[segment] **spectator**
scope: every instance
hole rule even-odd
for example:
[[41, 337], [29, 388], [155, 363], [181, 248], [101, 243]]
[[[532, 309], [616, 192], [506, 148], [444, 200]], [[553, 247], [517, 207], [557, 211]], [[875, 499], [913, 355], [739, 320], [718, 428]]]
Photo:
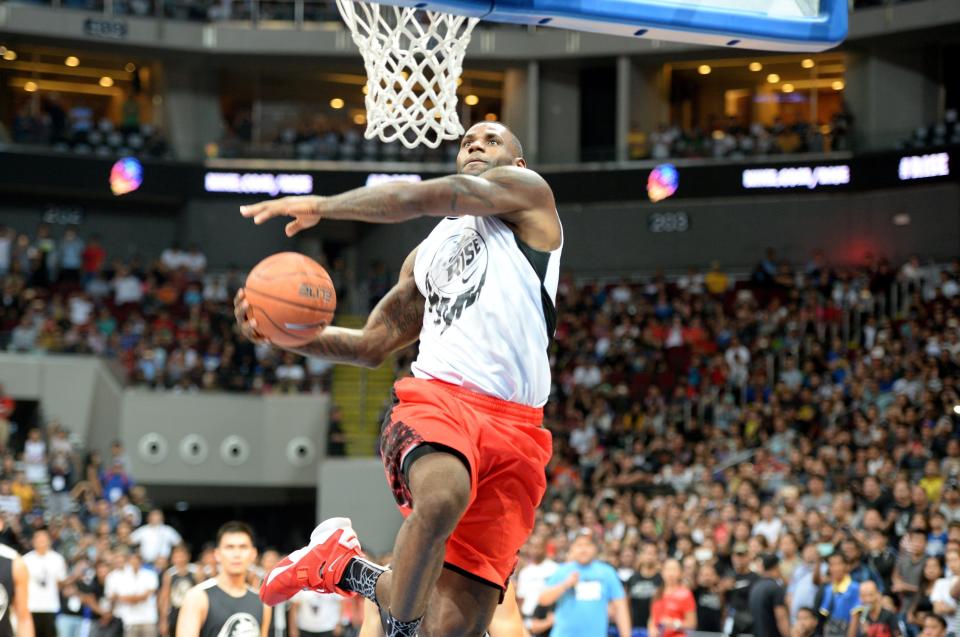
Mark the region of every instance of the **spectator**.
[[331, 457], [342, 457], [346, 455], [346, 450], [347, 438], [343, 428], [343, 420], [342, 411], [339, 406], [334, 405], [331, 411], [329, 422], [327, 449], [327, 455]]
[[753, 636], [758, 637], [789, 637], [790, 632], [788, 611], [785, 601], [785, 590], [780, 583], [781, 576], [779, 566], [779, 559], [776, 555], [768, 554], [761, 557], [763, 577], [757, 581], [751, 589], [749, 599], [749, 606], [753, 621]]
[[612, 567], [596, 560], [597, 552], [596, 542], [590, 533], [579, 533], [571, 545], [569, 555], [571, 561], [561, 565], [547, 580], [539, 601], [544, 606], [556, 605], [554, 625], [550, 633], [551, 637], [577, 637], [606, 634], [609, 614], [613, 616], [620, 637], [631, 637], [631, 628], [629, 610], [622, 585]]
[[880, 592], [874, 582], [868, 580], [860, 584], [860, 605], [852, 610], [850, 637], [900, 637], [899, 623], [895, 614], [883, 607]]
[[798, 610], [797, 618], [791, 629], [790, 637], [814, 637], [818, 629], [818, 615], [812, 608], [804, 607]]
[[748, 545], [739, 541], [733, 548], [731, 557], [732, 567], [724, 576], [725, 582], [724, 586], [727, 591], [726, 605], [732, 618], [732, 629], [735, 634], [752, 633], [753, 619], [749, 606], [750, 591], [759, 578], [750, 568], [750, 558]]
[[11, 422], [16, 406], [16, 402], [13, 397], [7, 394], [2, 384], [0, 384], [0, 453], [6, 453], [11, 431]]
[[687, 629], [696, 629], [696, 604], [692, 593], [682, 582], [682, 571], [680, 563], [676, 560], [670, 559], [663, 564], [662, 571], [663, 584], [651, 606], [650, 615], [648, 622], [648, 637], [685, 637]]
[[61, 555], [52, 549], [50, 535], [46, 530], [41, 529], [35, 532], [33, 538], [33, 549], [23, 557], [30, 578], [28, 599], [29, 609], [33, 617], [36, 637], [57, 637], [55, 618], [60, 609], [60, 599], [59, 586], [67, 577], [66, 563]]
[[317, 637], [342, 633], [343, 623], [344, 600], [340, 595], [319, 593], [312, 590], [303, 590], [296, 594], [290, 601], [289, 619], [290, 637]]
[[159, 559], [168, 559], [173, 548], [182, 542], [182, 538], [176, 530], [164, 523], [164, 513], [159, 509], [153, 509], [148, 515], [148, 523], [132, 532], [131, 538], [140, 548], [141, 557], [145, 563], [152, 564]]
[[947, 637], [947, 622], [941, 617], [934, 614], [930, 614], [924, 619], [923, 630], [920, 637]]
[[833, 553], [828, 559], [828, 571], [829, 581], [825, 586], [819, 610], [824, 619], [823, 637], [846, 637], [848, 632], [853, 610], [859, 603], [859, 586], [849, 575], [849, 564], [842, 553]]
[[661, 562], [657, 545], [651, 542], [646, 542], [641, 547], [637, 563], [638, 569], [625, 583], [626, 593], [629, 599], [632, 622], [634, 626], [642, 628], [647, 626], [650, 615], [651, 605], [658, 592], [663, 586], [663, 580], [660, 573], [661, 569]]
[[958, 608], [957, 600], [951, 592], [960, 580], [960, 550], [954, 548], [946, 551], [947, 574], [935, 582], [930, 598], [935, 613], [947, 619], [949, 633], [960, 634], [960, 614]]
[[697, 611], [697, 629], [706, 632], [723, 632], [723, 627], [725, 610], [724, 597], [720, 578], [713, 563], [705, 562], [699, 566], [697, 577], [697, 587], [693, 590]]
[[123, 495], [129, 495], [132, 485], [132, 481], [125, 470], [122, 460], [114, 458], [111, 466], [104, 472], [100, 478], [100, 482], [104, 493], [111, 502], [117, 502]]
[[558, 568], [556, 562], [549, 558], [546, 551], [546, 543], [542, 537], [533, 536], [527, 544], [527, 554], [528, 562], [518, 573], [516, 588], [516, 593], [521, 612], [528, 629], [532, 623], [536, 609], [539, 604], [540, 596], [544, 589], [546, 582]]
[[59, 248], [59, 281], [64, 283], [79, 284], [81, 280], [81, 271], [83, 264], [83, 255], [85, 248], [84, 242], [77, 234], [77, 230], [71, 226], [66, 229]]
[[140, 555], [136, 550], [128, 554], [125, 567], [115, 571], [108, 576], [105, 586], [105, 594], [112, 604], [115, 614], [123, 623], [124, 637], [157, 637], [158, 614], [156, 596], [159, 585], [157, 574], [151, 570], [144, 568]]
[[28, 436], [24, 446], [23, 459], [24, 470], [26, 481], [33, 484], [38, 484], [46, 482], [47, 478], [47, 465], [48, 461], [47, 452], [47, 446], [42, 437], [41, 431], [37, 428], [33, 428], [28, 432]]
[[101, 243], [101, 238], [99, 234], [95, 234], [90, 237], [83, 250], [82, 257], [83, 282], [85, 286], [101, 271], [106, 260], [106, 252]]
[[926, 530], [920, 527], [910, 529], [909, 535], [905, 538], [900, 556], [897, 561], [892, 578], [892, 592], [901, 595], [901, 609], [908, 610], [914, 608], [920, 598], [920, 586], [923, 575], [924, 565], [926, 560], [925, 553], [927, 534]]

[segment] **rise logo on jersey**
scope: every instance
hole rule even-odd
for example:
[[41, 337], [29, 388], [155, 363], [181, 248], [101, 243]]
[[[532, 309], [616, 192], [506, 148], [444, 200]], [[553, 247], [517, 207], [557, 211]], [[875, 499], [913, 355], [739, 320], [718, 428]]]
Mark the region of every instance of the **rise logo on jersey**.
[[481, 292], [485, 282], [488, 263], [488, 253], [486, 244], [482, 236], [475, 230], [466, 227], [460, 234], [452, 236], [445, 240], [435, 254], [427, 273], [426, 280], [428, 309], [427, 313], [435, 325], [443, 325], [443, 331], [450, 327], [456, 319], [460, 317], [464, 310], [475, 303]]

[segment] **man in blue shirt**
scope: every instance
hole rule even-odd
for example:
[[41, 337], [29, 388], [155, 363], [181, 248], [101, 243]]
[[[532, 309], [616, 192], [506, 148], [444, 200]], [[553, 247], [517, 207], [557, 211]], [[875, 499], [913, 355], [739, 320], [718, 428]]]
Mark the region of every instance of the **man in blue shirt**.
[[822, 603], [819, 610], [825, 621], [823, 633], [824, 637], [846, 637], [852, 614], [852, 610], [860, 605], [859, 592], [859, 584], [849, 576], [850, 566], [845, 555], [841, 553], [833, 553], [828, 559], [829, 576], [830, 582], [825, 586]]
[[613, 567], [596, 559], [598, 549], [593, 536], [587, 532], [576, 537], [568, 553], [569, 562], [561, 565], [546, 581], [546, 589], [541, 593], [540, 604], [544, 606], [556, 605], [554, 625], [549, 637], [578, 637], [607, 635], [608, 616], [613, 615], [620, 637], [631, 637], [630, 615], [623, 587]]

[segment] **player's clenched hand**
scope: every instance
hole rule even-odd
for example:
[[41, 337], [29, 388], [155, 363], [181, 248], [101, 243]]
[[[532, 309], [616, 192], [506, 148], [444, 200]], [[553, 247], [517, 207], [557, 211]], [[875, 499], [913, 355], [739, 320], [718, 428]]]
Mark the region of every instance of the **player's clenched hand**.
[[256, 320], [250, 316], [250, 307], [245, 298], [244, 288], [240, 288], [236, 294], [234, 300], [234, 311], [236, 320], [239, 328], [244, 337], [253, 342], [257, 343], [268, 342], [264, 337], [257, 332], [257, 324]]
[[253, 218], [255, 224], [259, 225], [270, 219], [281, 216], [293, 217], [294, 219], [285, 226], [286, 236], [291, 237], [301, 231], [315, 226], [321, 220], [320, 205], [323, 198], [315, 196], [290, 196], [240, 207], [241, 213], [245, 218]]

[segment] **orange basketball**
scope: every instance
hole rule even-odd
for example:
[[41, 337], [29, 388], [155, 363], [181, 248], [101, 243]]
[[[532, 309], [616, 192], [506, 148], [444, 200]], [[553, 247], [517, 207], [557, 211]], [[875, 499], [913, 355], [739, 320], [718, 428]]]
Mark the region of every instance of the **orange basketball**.
[[257, 331], [273, 343], [282, 347], [296, 347], [309, 342], [318, 331], [331, 323], [336, 305], [336, 295], [331, 278], [322, 266], [304, 255], [292, 252], [283, 252], [271, 256], [258, 263], [248, 275], [245, 285], [246, 299], [250, 306], [251, 317], [257, 321]]

